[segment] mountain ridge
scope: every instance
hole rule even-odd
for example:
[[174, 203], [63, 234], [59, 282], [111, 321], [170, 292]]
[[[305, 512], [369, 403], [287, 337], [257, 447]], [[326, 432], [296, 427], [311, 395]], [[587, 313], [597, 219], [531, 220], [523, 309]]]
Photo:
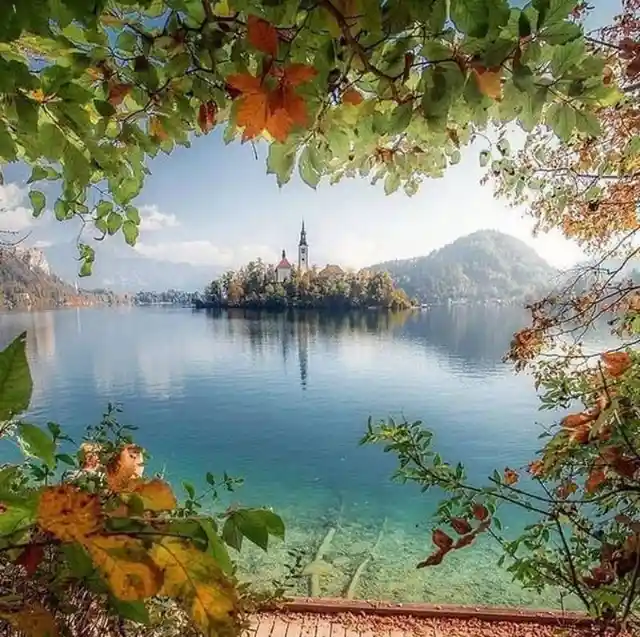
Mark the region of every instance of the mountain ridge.
[[496, 230], [480, 230], [459, 238], [450, 243], [423, 256], [383, 262], [369, 266], [373, 271], [387, 271], [398, 286], [402, 287], [409, 296], [425, 303], [435, 303], [464, 301], [471, 302], [495, 301], [514, 302], [542, 294], [552, 288], [552, 280], [561, 272], [550, 265], [532, 248], [516, 237]]

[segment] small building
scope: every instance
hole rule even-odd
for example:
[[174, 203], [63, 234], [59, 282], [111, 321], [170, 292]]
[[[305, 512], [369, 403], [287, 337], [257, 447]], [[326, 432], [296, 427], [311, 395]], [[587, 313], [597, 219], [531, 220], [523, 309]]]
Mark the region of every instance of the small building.
[[276, 282], [281, 283], [285, 282], [291, 278], [292, 266], [287, 259], [286, 256], [285, 249], [282, 252], [282, 258], [276, 267], [275, 272], [276, 278]]
[[324, 278], [338, 277], [344, 274], [343, 270], [340, 266], [332, 264], [328, 264], [320, 271], [318, 276]]

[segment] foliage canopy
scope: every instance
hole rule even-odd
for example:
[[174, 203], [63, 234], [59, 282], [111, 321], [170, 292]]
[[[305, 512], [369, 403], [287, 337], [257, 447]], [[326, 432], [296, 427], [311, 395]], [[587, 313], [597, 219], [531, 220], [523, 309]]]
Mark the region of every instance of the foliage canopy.
[[[595, 137], [601, 130], [593, 109], [618, 102], [622, 94], [607, 80], [604, 57], [587, 46], [575, 0], [535, 0], [523, 8], [512, 8], [506, 0], [317, 0], [98, 0], [88, 3], [77, 0], [11, 0], [0, 11], [0, 162], [22, 161], [32, 166], [30, 199], [36, 216], [49, 206], [60, 221], [80, 216], [105, 236], [121, 232], [131, 245], [137, 240], [140, 217], [132, 202], [143, 187], [148, 159], [221, 126], [225, 141], [263, 139], [269, 142], [267, 169], [283, 185], [297, 166], [301, 179], [314, 188], [324, 176], [333, 181], [360, 175], [383, 181], [386, 194], [401, 188], [413, 195], [425, 176], [441, 176], [446, 167], [460, 161], [460, 149], [491, 122], [517, 122], [527, 130], [543, 122], [562, 139]], [[503, 139], [494, 171], [513, 171], [508, 142]], [[90, 274], [94, 253], [89, 245], [80, 245], [81, 274]], [[39, 183], [48, 180], [61, 183], [60, 192], [47, 200]]]

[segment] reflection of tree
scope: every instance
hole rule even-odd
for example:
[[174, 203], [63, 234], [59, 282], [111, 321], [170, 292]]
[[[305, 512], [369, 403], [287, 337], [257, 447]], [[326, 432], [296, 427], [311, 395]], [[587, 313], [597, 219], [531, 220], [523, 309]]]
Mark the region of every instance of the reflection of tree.
[[522, 328], [526, 321], [526, 314], [520, 306], [507, 306], [455, 305], [449, 306], [435, 307], [419, 314], [414, 314], [400, 332], [403, 336], [446, 351], [447, 354], [470, 361], [499, 362], [508, 349], [513, 333]]

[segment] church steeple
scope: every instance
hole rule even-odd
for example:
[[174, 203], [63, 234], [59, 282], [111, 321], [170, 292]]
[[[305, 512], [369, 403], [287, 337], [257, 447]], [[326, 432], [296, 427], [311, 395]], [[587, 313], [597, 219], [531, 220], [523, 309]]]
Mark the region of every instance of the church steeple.
[[308, 271], [308, 247], [304, 222], [302, 220], [302, 224], [298, 249], [298, 267], [299, 271]]

